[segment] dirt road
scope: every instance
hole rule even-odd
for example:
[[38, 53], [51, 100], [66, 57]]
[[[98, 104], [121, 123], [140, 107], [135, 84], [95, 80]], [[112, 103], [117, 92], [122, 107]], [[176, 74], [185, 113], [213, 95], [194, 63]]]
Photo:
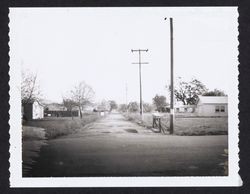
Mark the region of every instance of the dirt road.
[[104, 118], [81, 129], [79, 133], [74, 134], [48, 141], [48, 144], [42, 147], [40, 154], [35, 163], [31, 166], [32, 169], [27, 176], [42, 177], [74, 177], [97, 176], [192, 176], [212, 176], [218, 176], [223, 175], [223, 167], [219, 164], [225, 162], [226, 158], [222, 155], [227, 146], [227, 135], [215, 136], [178, 136], [162, 135], [151, 131], [128, 121], [121, 114], [110, 114]]

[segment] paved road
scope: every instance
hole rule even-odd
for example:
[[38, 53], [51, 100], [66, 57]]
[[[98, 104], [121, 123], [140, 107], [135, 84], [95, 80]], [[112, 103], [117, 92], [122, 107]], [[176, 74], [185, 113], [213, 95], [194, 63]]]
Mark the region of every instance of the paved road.
[[81, 129], [79, 133], [66, 136], [48, 141], [48, 144], [41, 149], [40, 156], [34, 164], [28, 176], [39, 177], [65, 177], [104, 176], [198, 176], [223, 175], [223, 169], [219, 164], [224, 162], [226, 158], [222, 156], [223, 152], [227, 147], [227, 136], [173, 136], [154, 133], [149, 130], [128, 121], [120, 114], [111, 114], [106, 117]]

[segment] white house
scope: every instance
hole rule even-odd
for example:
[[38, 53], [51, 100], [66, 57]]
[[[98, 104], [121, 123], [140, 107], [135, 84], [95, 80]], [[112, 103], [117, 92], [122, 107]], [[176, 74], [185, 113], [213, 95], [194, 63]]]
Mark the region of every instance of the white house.
[[183, 105], [183, 102], [179, 101], [176, 101], [174, 105], [175, 113], [194, 113], [196, 109], [196, 105]]
[[44, 118], [44, 108], [38, 101], [34, 101], [34, 102], [29, 103], [22, 106], [22, 110], [23, 118], [27, 120], [37, 119], [41, 119]]
[[196, 112], [198, 116], [227, 116], [228, 114], [228, 97], [226, 96], [199, 96], [199, 99], [197, 105]]

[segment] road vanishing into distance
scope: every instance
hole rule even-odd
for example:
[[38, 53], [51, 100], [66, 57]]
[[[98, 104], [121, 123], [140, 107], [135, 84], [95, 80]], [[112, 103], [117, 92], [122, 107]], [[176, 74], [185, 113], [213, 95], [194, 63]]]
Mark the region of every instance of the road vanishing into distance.
[[47, 141], [47, 145], [42, 146], [39, 157], [35, 158], [35, 162], [30, 166], [31, 170], [24, 176], [31, 177], [70, 177], [125, 176], [223, 176], [224, 172], [222, 164], [228, 159], [223, 154], [225, 149], [227, 149], [228, 135], [200, 136], [187, 136], [163, 135], [159, 133], [155, 133], [150, 130], [129, 121], [120, 114], [113, 114], [111, 113], [103, 118], [82, 128], [80, 132]]

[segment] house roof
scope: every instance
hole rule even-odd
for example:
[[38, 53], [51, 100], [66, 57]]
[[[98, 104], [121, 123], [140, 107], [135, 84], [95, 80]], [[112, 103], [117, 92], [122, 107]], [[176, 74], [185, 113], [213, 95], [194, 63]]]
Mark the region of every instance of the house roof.
[[199, 99], [198, 104], [227, 104], [228, 102], [228, 97], [226, 96], [199, 96]]
[[62, 104], [54, 103], [49, 103], [51, 104], [47, 104], [46, 107], [47, 107], [49, 111], [61, 111], [65, 109], [65, 108]]

